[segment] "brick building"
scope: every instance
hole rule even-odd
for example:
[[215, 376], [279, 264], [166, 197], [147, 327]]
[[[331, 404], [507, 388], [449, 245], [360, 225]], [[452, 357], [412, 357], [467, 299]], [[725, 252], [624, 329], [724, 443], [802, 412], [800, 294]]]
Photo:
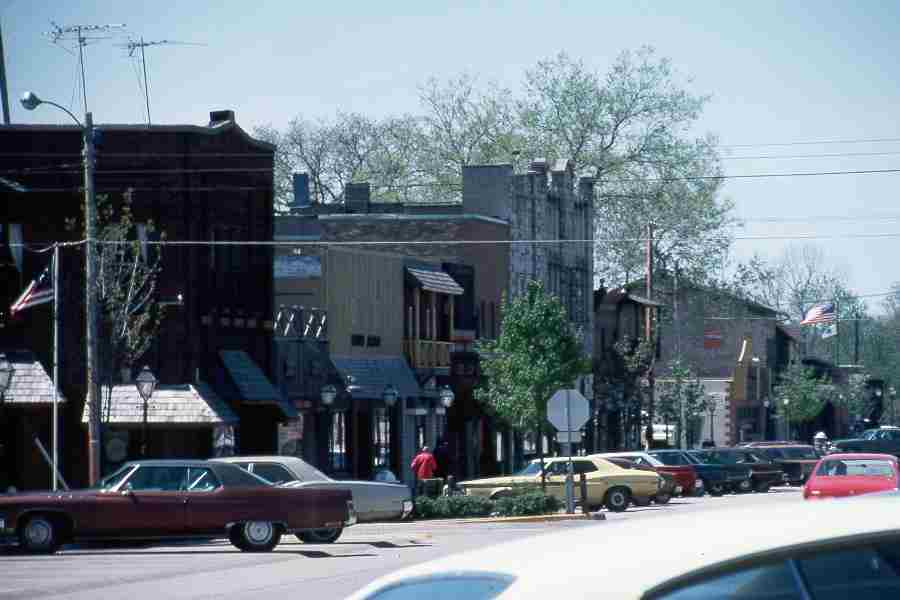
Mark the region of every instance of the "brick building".
[[[157, 298], [169, 306], [154, 346], [134, 369], [147, 364], [160, 380], [159, 396], [149, 404], [149, 456], [203, 457], [214, 453], [214, 438], [228, 445], [235, 437], [231, 428], [237, 421], [237, 448], [242, 451], [272, 451], [275, 446], [277, 422], [294, 413], [269, 381], [272, 355], [272, 248], [234, 244], [225, 246], [171, 245], [162, 247], [163, 271], [158, 281]], [[126, 189], [132, 192], [136, 239], [146, 239], [150, 221], [172, 241], [271, 241], [273, 232], [272, 146], [249, 137], [237, 124], [231, 111], [212, 111], [208, 125], [95, 125], [97, 192], [118, 203]], [[82, 231], [67, 227], [67, 221], [82, 217], [81, 129], [72, 126], [0, 125], [0, 145], [7, 150], [0, 159], [5, 179], [16, 184], [1, 186], [0, 309], [5, 312], [14, 298], [47, 265], [47, 255], [34, 252], [52, 242], [81, 240]], [[64, 475], [73, 486], [87, 483], [86, 428], [83, 420], [85, 391], [83, 246], [77, 245], [61, 250], [60, 281], [60, 380], [65, 403], [60, 452]], [[135, 387], [117, 373], [104, 373], [103, 383], [115, 385], [111, 401], [103, 405], [104, 435], [104, 469], [138, 455], [143, 421]], [[22, 358], [23, 371], [33, 356], [45, 373], [52, 373], [51, 308], [48, 304], [29, 309], [14, 319], [1, 319], [0, 350]], [[22, 443], [6, 444], [0, 466], [4, 477], [19, 488], [47, 487], [49, 471], [26, 434]], [[16, 439], [7, 433], [18, 430], [32, 431], [48, 446], [50, 413], [45, 393], [0, 407], [3, 440]]]

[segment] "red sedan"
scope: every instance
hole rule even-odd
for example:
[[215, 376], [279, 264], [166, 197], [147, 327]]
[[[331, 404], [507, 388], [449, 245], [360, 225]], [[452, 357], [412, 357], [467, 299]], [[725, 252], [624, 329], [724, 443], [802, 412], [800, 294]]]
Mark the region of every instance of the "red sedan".
[[805, 485], [803, 492], [804, 498], [809, 500], [816, 499], [844, 497], [897, 489], [900, 476], [897, 457], [886, 454], [873, 454], [849, 453], [827, 455], [820, 460]]

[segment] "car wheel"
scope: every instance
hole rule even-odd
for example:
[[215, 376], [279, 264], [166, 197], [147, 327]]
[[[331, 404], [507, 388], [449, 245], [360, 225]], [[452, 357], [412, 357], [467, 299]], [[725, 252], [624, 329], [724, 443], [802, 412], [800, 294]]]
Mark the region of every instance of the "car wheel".
[[640, 507], [645, 507], [651, 504], [651, 497], [635, 497], [633, 496], [631, 500], [634, 505]]
[[661, 493], [654, 496], [654, 501], [658, 504], [666, 504], [671, 500], [671, 495], [667, 493]]
[[55, 526], [52, 520], [43, 516], [33, 516], [28, 519], [19, 530], [19, 539], [21, 547], [29, 552], [38, 553], [52, 553], [56, 551], [59, 545], [58, 538]]
[[766, 493], [769, 491], [770, 487], [770, 483], [766, 482], [761, 482], [755, 487], [755, 491], [759, 493]]
[[751, 492], [753, 489], [752, 482], [748, 479], [749, 480], [744, 480], [738, 484], [736, 491], [740, 493], [744, 493]]
[[270, 551], [276, 547], [280, 541], [281, 535], [280, 529], [273, 523], [266, 521], [250, 521], [238, 526], [240, 541], [240, 545], [234, 544], [241, 550], [247, 552], [266, 552]]
[[726, 490], [723, 484], [719, 483], [711, 484], [706, 486], [708, 491], [710, 495], [715, 497], [719, 497], [724, 495]]
[[297, 538], [304, 543], [317, 544], [329, 544], [335, 542], [340, 536], [342, 534], [343, 528], [333, 528], [329, 529], [319, 529], [297, 533]]
[[622, 512], [626, 510], [630, 501], [630, 492], [627, 488], [621, 487], [616, 487], [609, 490], [606, 496], [605, 505], [607, 509], [613, 512]]

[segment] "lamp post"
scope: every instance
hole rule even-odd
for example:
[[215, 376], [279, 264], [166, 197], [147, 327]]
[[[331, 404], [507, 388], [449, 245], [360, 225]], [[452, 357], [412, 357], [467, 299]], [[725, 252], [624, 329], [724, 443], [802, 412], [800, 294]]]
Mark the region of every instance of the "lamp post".
[[[321, 388], [320, 395], [322, 410], [325, 413], [322, 420], [326, 427], [325, 438], [326, 438], [325, 453], [322, 468], [329, 472], [333, 471], [333, 457], [332, 459], [334, 425], [332, 421], [332, 416], [329, 409], [333, 404], [337, 396], [337, 389], [335, 385], [331, 384], [326, 384]], [[322, 457], [320, 453], [320, 461]]]
[[441, 388], [440, 394], [440, 398], [441, 402], [445, 409], [449, 409], [452, 405], [455, 399], [455, 395], [451, 388], [447, 384]]
[[[391, 449], [392, 425], [393, 421], [392, 416], [392, 409], [398, 399], [399, 395], [398, 391], [390, 382], [385, 388], [382, 394], [382, 398], [385, 405], [385, 418], [388, 424], [386, 433], [388, 437], [384, 442], [387, 449], [384, 463], [388, 468], [392, 467], [391, 462], [392, 454]], [[381, 426], [376, 421], [376, 428]]]
[[897, 393], [895, 388], [891, 385], [888, 389], [888, 396], [890, 400], [890, 413], [891, 425], [895, 425], [895, 409], [896, 397]]
[[146, 364], [141, 370], [135, 380], [135, 385], [139, 394], [143, 401], [142, 437], [141, 450], [141, 456], [145, 458], [147, 456], [148, 434], [148, 409], [149, 401], [155, 391], [158, 381]]
[[770, 415], [769, 411], [770, 407], [770, 402], [768, 399], [763, 402], [764, 412], [763, 438], [766, 442], [769, 438], [769, 425]]
[[791, 441], [792, 437], [790, 422], [790, 418], [789, 409], [790, 401], [787, 397], [783, 400], [783, 404], [785, 408], [785, 417], [786, 433], [787, 441]]
[[96, 484], [100, 477], [100, 414], [97, 389], [97, 354], [96, 293], [94, 287], [94, 246], [96, 235], [96, 204], [94, 179], [95, 156], [92, 114], [86, 111], [83, 125], [74, 114], [60, 104], [40, 98], [32, 92], [25, 92], [20, 101], [23, 107], [30, 111], [43, 104], [54, 106], [69, 115], [81, 129], [83, 144], [85, 222], [85, 290], [86, 330], [85, 334], [86, 354], [87, 387], [86, 400], [89, 411], [89, 481], [91, 485]]
[[5, 402], [5, 395], [10, 385], [14, 369], [3, 353], [0, 353], [0, 401]]

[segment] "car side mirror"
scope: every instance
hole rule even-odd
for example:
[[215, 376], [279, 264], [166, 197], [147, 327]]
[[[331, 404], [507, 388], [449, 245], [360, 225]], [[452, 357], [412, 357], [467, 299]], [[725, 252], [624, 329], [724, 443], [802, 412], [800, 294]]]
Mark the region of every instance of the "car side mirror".
[[131, 488], [126, 488], [120, 491], [120, 495], [125, 496], [133, 496], [133, 492]]

